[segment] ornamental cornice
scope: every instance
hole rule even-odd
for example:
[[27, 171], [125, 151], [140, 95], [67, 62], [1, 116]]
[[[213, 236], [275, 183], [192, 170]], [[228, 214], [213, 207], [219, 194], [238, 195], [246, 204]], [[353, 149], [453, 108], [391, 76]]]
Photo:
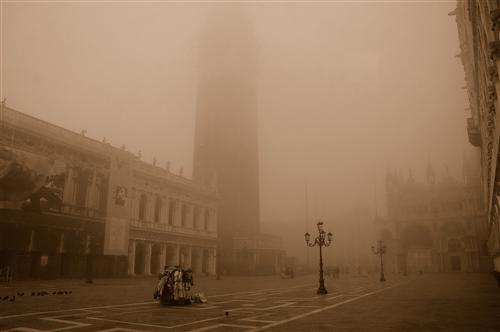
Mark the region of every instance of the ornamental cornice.
[[79, 167], [87, 169], [97, 170], [99, 173], [108, 174], [109, 161], [94, 155], [86, 153], [80, 150], [65, 146], [51, 140], [47, 140], [34, 134], [15, 128], [4, 126], [0, 132], [0, 144], [17, 149], [56, 159], [64, 162], [71, 167]]
[[8, 126], [15, 129], [16, 133], [21, 132], [35, 137], [35, 141], [41, 141], [57, 145], [69, 150], [81, 153], [89, 157], [95, 157], [101, 159], [107, 159], [112, 149], [111, 145], [101, 142], [95, 140], [69, 130], [31, 116], [7, 107], [2, 107], [2, 125], [6, 127]]
[[198, 237], [185, 237], [181, 235], [173, 234], [160, 233], [144, 231], [144, 230], [131, 229], [129, 239], [137, 241], [142, 241], [161, 242], [167, 244], [177, 245], [202, 246], [215, 246], [217, 243], [217, 238], [211, 238], [213, 239]]
[[176, 193], [187, 195], [188, 199], [201, 198], [201, 197], [213, 201], [217, 201], [218, 197], [217, 193], [213, 191], [209, 191], [205, 188], [200, 186], [192, 180], [184, 179], [183, 183], [173, 180], [172, 176], [168, 175], [160, 177], [153, 174], [146, 173], [138, 169], [134, 169], [133, 172], [135, 187], [140, 189], [163, 194]]

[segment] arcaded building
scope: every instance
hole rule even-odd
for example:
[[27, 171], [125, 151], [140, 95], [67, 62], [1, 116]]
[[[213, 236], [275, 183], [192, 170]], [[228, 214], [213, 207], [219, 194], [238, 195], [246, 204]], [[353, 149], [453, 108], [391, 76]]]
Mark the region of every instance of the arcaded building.
[[430, 164], [427, 168], [425, 182], [416, 181], [411, 174], [404, 176], [389, 170], [386, 175], [386, 193], [387, 215], [375, 219], [376, 239], [380, 239], [387, 247], [385, 266], [389, 272], [400, 273], [441, 272], [471, 272], [486, 271], [488, 267], [488, 253], [485, 245], [487, 231], [479, 171], [477, 161], [470, 159], [464, 159], [463, 180], [459, 182], [446, 172], [443, 176], [437, 177], [434, 169]]
[[488, 226], [488, 236], [487, 243], [492, 260], [496, 270], [500, 272], [500, 192], [499, 153], [500, 119], [498, 97], [500, 87], [499, 78], [500, 44], [500, 3], [496, 0], [472, 0], [468, 1], [457, 1], [457, 9], [451, 15], [455, 14], [460, 44], [460, 52], [459, 56], [463, 64], [470, 108], [470, 116], [467, 120], [467, 130], [470, 143], [480, 150], [480, 160], [482, 179], [482, 192], [485, 203]]
[[4, 277], [8, 273], [11, 279], [81, 277], [89, 273], [94, 277], [156, 274], [166, 265], [179, 264], [193, 269], [197, 274], [215, 274], [217, 251], [217, 211], [218, 195], [214, 188], [174, 174], [167, 168], [144, 162], [138, 155], [128, 152], [124, 146], [117, 148], [105, 142], [96, 140], [54, 125], [2, 105], [0, 115], [0, 269]]

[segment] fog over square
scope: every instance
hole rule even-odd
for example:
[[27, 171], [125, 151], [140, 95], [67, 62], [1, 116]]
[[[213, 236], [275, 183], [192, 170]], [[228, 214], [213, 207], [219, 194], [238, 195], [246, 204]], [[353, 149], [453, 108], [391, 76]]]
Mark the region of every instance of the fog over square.
[[498, 331], [500, 267], [500, 0], [348, 0], [275, 1], [245, 0], [144, 0], [0, 0], [0, 331], [116, 331], [318, 331]]

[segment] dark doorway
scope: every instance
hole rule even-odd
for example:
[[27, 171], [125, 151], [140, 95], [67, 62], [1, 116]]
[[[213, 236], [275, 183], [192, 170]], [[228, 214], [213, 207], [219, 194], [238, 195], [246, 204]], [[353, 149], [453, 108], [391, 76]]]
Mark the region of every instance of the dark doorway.
[[150, 267], [151, 271], [147, 271], [152, 274], [156, 274], [160, 272], [160, 271], [163, 266], [159, 265], [163, 262], [160, 262], [161, 253], [161, 249], [160, 245], [153, 245], [151, 251], [151, 256]]
[[137, 243], [136, 245], [135, 258], [134, 273], [137, 275], [142, 275], [144, 272], [145, 249], [145, 245], [141, 243]]

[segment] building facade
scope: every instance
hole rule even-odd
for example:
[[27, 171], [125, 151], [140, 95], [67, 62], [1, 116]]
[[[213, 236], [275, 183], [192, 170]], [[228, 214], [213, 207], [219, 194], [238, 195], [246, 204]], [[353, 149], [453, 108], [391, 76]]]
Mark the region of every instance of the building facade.
[[486, 225], [479, 174], [472, 161], [464, 160], [464, 182], [459, 182], [447, 174], [440, 180], [436, 179], [434, 169], [429, 165], [427, 171], [427, 179], [425, 183], [417, 182], [411, 175], [404, 177], [388, 170], [386, 177], [386, 190], [387, 216], [375, 219], [376, 238], [381, 239], [388, 249], [384, 263], [388, 271], [395, 273], [441, 272], [474, 272], [488, 270], [488, 255], [485, 247]]
[[480, 149], [481, 159], [482, 189], [487, 213], [488, 225], [488, 248], [493, 261], [493, 266], [500, 275], [500, 194], [499, 153], [500, 119], [498, 97], [500, 87], [499, 76], [500, 52], [500, 2], [496, 0], [470, 0], [468, 1], [457, 1], [457, 8], [449, 15], [455, 15], [460, 45], [460, 56], [464, 69], [471, 116], [467, 120], [467, 128], [469, 140], [472, 145]]
[[174, 174], [167, 169], [141, 161], [140, 157], [104, 142], [98, 141], [27, 115], [2, 105], [0, 115], [0, 266], [3, 278], [15, 279], [96, 276], [148, 275], [157, 273], [166, 265], [180, 265], [193, 268], [195, 273], [215, 274], [217, 251], [217, 209], [218, 197], [215, 189]]
[[265, 234], [261, 234], [257, 236], [237, 236], [233, 238], [234, 243], [233, 244], [235, 260], [234, 265], [235, 270], [247, 275], [264, 275], [279, 274], [284, 266], [287, 258], [284, 254], [282, 239], [281, 237]]

